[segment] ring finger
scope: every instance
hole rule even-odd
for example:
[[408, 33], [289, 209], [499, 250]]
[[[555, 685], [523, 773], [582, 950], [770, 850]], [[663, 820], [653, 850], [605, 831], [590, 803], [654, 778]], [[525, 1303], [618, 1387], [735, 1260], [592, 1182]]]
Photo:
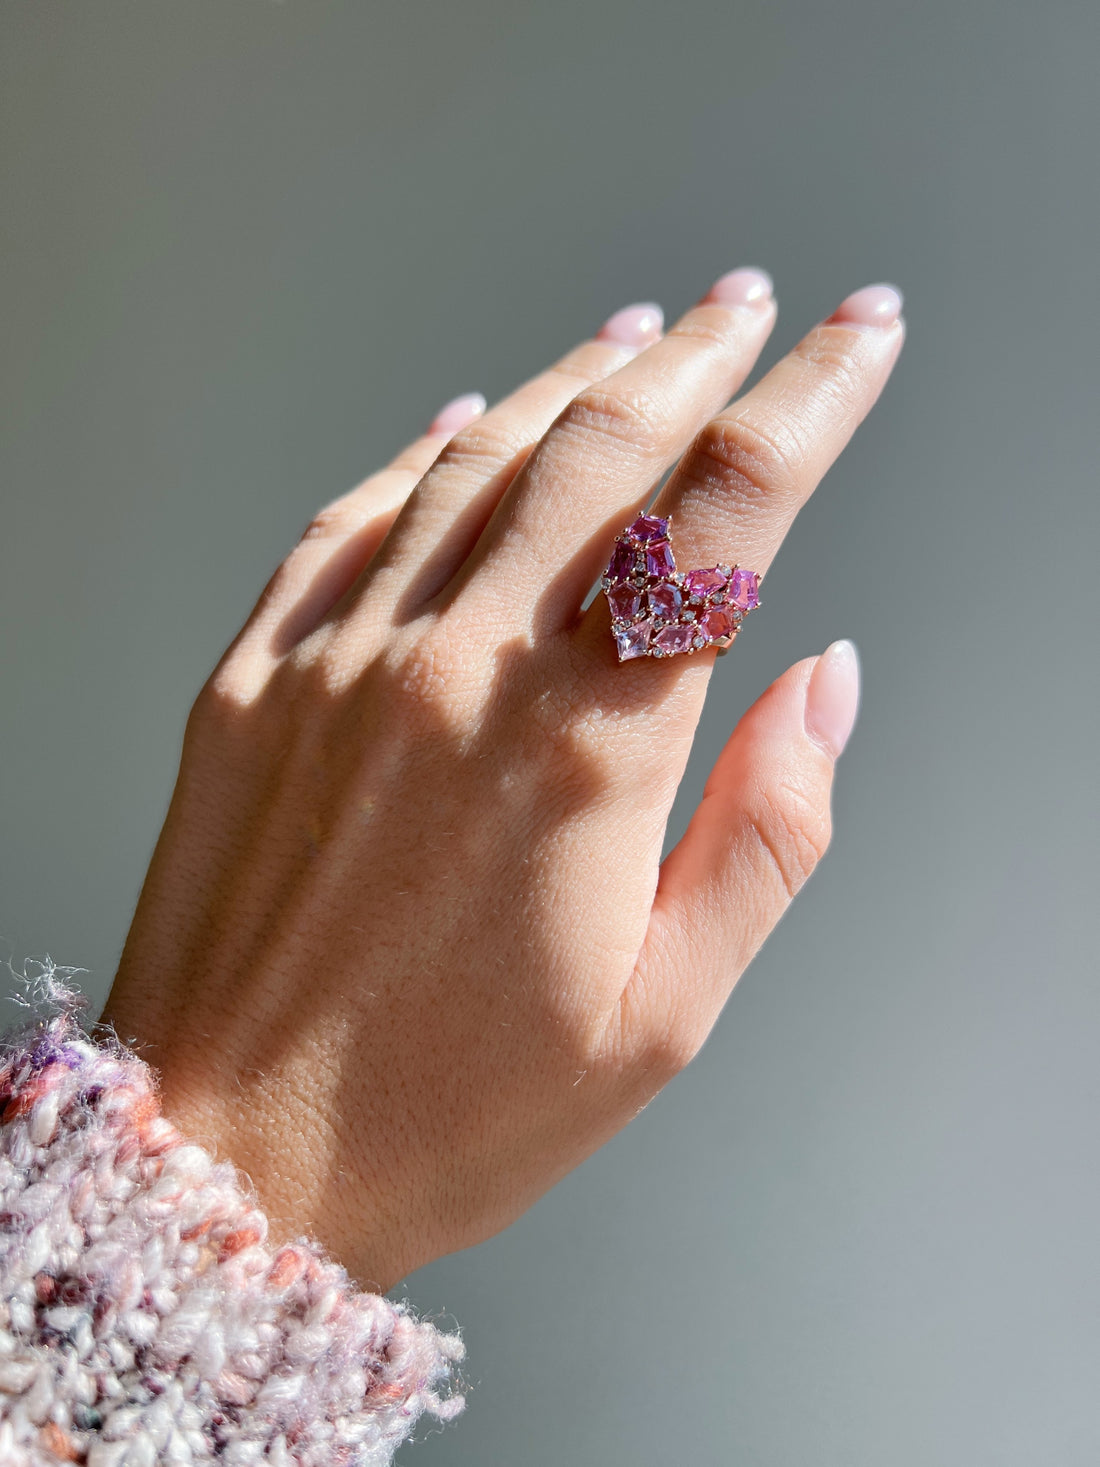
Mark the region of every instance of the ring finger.
[[529, 622], [537, 600], [539, 620], [548, 627], [575, 619], [577, 604], [595, 577], [590, 561], [625, 503], [643, 501], [709, 418], [728, 403], [750, 372], [777, 318], [770, 278], [762, 271], [744, 268], [726, 273], [657, 343], [616, 372], [571, 397], [515, 475], [478, 544], [456, 580], [453, 594], [483, 595], [500, 607], [502, 587], [538, 587], [537, 596], [518, 597], [508, 590], [509, 614]]
[[[707, 422], [686, 452], [653, 506], [654, 515], [671, 520], [677, 569], [683, 571], [735, 564], [763, 575], [799, 511], [873, 405], [889, 376], [905, 338], [900, 295], [890, 286], [876, 284], [849, 295], [829, 318], [816, 326], [743, 397]], [[607, 602], [599, 596], [585, 615], [581, 635], [612, 655]]]
[[905, 338], [900, 294], [889, 285], [872, 285], [847, 297], [828, 319], [817, 325], [742, 398], [711, 420], [695, 440], [659, 496], [654, 513], [674, 519], [677, 548], [684, 566], [733, 560], [764, 573], [794, 519], [868, 413], [886, 383]]

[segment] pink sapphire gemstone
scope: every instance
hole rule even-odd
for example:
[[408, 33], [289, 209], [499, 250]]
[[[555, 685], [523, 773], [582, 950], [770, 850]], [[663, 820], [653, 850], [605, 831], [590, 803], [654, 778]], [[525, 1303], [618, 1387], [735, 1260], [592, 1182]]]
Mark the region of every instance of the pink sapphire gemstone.
[[636, 553], [633, 547], [620, 542], [613, 553], [609, 564], [607, 573], [610, 580], [614, 582], [622, 581], [628, 578], [634, 571], [636, 559]]
[[697, 629], [695, 625], [676, 624], [667, 627], [656, 634], [653, 644], [668, 653], [681, 653], [689, 651], [693, 644], [693, 640]]
[[646, 655], [652, 624], [647, 620], [637, 622], [628, 628], [614, 632], [620, 662]]
[[681, 592], [678, 587], [668, 582], [663, 582], [649, 589], [648, 602], [650, 614], [656, 617], [672, 620], [679, 616], [682, 602]]
[[648, 574], [655, 577], [666, 578], [674, 572], [675, 564], [670, 544], [666, 540], [649, 545], [646, 552], [646, 566]]
[[722, 572], [716, 569], [698, 569], [690, 571], [686, 576], [684, 581], [685, 591], [688, 596], [704, 598], [726, 585], [726, 577]]
[[639, 544], [646, 545], [654, 541], [664, 540], [668, 539], [668, 520], [651, 516], [642, 515], [637, 518], [629, 528], [627, 533]]
[[734, 604], [744, 610], [751, 610], [758, 605], [758, 593], [759, 576], [754, 572], [735, 567], [730, 578], [730, 597]]
[[610, 588], [606, 594], [614, 618], [618, 620], [631, 620], [638, 614], [640, 603], [640, 596], [633, 586], [629, 584], [619, 584]]
[[733, 636], [736, 630], [736, 623], [733, 617], [727, 610], [715, 608], [706, 612], [700, 619], [700, 625], [709, 642]]

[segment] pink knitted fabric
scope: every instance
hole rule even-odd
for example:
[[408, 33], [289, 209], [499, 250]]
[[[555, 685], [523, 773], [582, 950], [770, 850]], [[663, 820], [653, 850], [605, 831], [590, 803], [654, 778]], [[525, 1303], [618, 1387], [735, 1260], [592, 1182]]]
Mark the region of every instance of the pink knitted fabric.
[[44, 1467], [73, 1461], [91, 1467], [137, 1467], [214, 1462], [229, 1467], [263, 1462], [278, 1467], [365, 1467], [388, 1464], [423, 1412], [448, 1420], [464, 1406], [453, 1379], [463, 1343], [381, 1296], [362, 1292], [308, 1240], [277, 1248], [266, 1245], [267, 1219], [250, 1201], [231, 1163], [217, 1163], [161, 1116], [151, 1068], [112, 1039], [93, 1043], [68, 1010], [4, 1041], [0, 1053], [0, 1463], [5, 1467]]

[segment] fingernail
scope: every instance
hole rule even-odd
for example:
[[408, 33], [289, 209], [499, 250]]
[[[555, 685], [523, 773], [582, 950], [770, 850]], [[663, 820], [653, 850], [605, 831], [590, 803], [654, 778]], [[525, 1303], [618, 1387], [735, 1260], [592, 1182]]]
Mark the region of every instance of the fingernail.
[[487, 400], [481, 393], [473, 392], [457, 397], [449, 402], [439, 411], [426, 430], [426, 434], [441, 434], [452, 435], [484, 412], [487, 406]]
[[857, 650], [851, 640], [843, 639], [831, 643], [815, 664], [807, 689], [804, 717], [804, 724], [807, 735], [835, 760], [843, 751], [855, 722], [860, 694], [860, 671]]
[[764, 308], [771, 301], [774, 288], [772, 279], [766, 271], [753, 267], [742, 267], [726, 273], [714, 283], [704, 298], [705, 302], [731, 306], [747, 305]]
[[602, 326], [596, 336], [597, 340], [607, 341], [631, 347], [644, 347], [657, 340], [663, 328], [664, 318], [662, 309], [657, 303], [647, 302], [628, 306], [613, 314]]
[[902, 310], [903, 298], [901, 292], [892, 285], [880, 283], [867, 286], [849, 295], [836, 309], [829, 319], [831, 323], [862, 327], [883, 328], [893, 326], [897, 321]]

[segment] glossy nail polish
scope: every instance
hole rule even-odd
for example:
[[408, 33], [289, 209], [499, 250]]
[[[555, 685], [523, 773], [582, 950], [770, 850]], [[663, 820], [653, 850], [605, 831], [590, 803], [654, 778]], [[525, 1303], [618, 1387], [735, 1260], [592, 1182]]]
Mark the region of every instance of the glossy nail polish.
[[475, 392], [462, 395], [450, 401], [438, 412], [425, 432], [429, 434], [443, 434], [451, 436], [483, 413], [487, 406], [487, 399], [480, 393]]
[[596, 339], [636, 348], [642, 348], [657, 340], [663, 328], [664, 317], [662, 309], [657, 303], [648, 302], [630, 305], [613, 314], [604, 324], [596, 335]]
[[857, 650], [850, 640], [844, 639], [832, 643], [819, 658], [813, 669], [807, 689], [804, 717], [804, 725], [807, 735], [835, 760], [843, 751], [855, 723], [860, 693], [860, 671]]
[[732, 306], [753, 306], [761, 309], [767, 307], [772, 299], [774, 287], [770, 275], [764, 270], [754, 267], [740, 267], [721, 276], [712, 286], [704, 298], [704, 302]]
[[851, 294], [838, 306], [828, 321], [833, 324], [841, 324], [861, 328], [890, 328], [899, 320], [903, 302], [902, 294], [896, 287], [882, 283], [867, 286]]

